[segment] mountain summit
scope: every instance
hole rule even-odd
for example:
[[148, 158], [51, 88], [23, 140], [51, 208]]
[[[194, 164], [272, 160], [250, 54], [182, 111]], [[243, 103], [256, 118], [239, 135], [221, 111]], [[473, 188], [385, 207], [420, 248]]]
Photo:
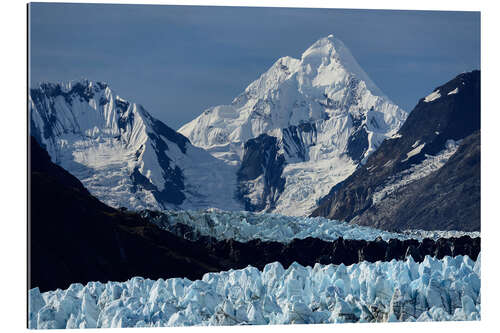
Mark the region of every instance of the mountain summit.
[[193, 144], [207, 150], [214, 156], [229, 164], [239, 166], [237, 196], [244, 203], [247, 210], [280, 212], [287, 215], [305, 215], [316, 205], [316, 201], [328, 193], [328, 189], [348, 176], [377, 148], [384, 139], [395, 134], [407, 117], [407, 113], [389, 100], [363, 71], [346, 46], [336, 37], [330, 35], [317, 41], [303, 53], [300, 59], [285, 57], [280, 58], [229, 105], [216, 106], [208, 109], [195, 119], [180, 128], [179, 132], [188, 137]]
[[229, 105], [223, 105], [210, 108], [194, 120], [181, 127], [178, 131], [186, 136], [196, 145], [207, 148], [232, 142], [244, 142], [261, 134], [279, 128], [284, 128], [336, 116], [342, 113], [349, 112], [356, 116], [373, 108], [383, 109], [384, 113], [381, 122], [386, 125], [384, 129], [399, 122], [400, 118], [406, 118], [406, 113], [386, 98], [361, 68], [344, 44], [339, 39], [330, 35], [317, 41], [303, 53], [301, 59], [282, 57], [273, 64], [270, 69], [253, 82]]

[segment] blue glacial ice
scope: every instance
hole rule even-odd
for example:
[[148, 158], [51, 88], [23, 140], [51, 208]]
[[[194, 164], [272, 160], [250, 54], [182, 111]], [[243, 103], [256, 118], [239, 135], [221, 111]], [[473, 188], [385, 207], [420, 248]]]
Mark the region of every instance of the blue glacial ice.
[[480, 292], [480, 255], [475, 263], [468, 256], [446, 257], [440, 260], [427, 256], [422, 263], [416, 263], [410, 256], [404, 261], [377, 262], [373, 263], [363, 262], [349, 266], [316, 264], [312, 267], [305, 267], [295, 263], [285, 270], [278, 262], [267, 264], [262, 271], [250, 266], [244, 269], [205, 274], [201, 280], [193, 281], [184, 278], [160, 279], [156, 281], [135, 277], [125, 282], [89, 282], [85, 286], [75, 283], [65, 290], [59, 289], [42, 293], [36, 288], [29, 290], [29, 327], [35, 329], [64, 328], [182, 326], [203, 325], [284, 324], [316, 323], [415, 321], [479, 320], [481, 303]]
[[[317, 238], [327, 241], [333, 241], [341, 237], [345, 239], [362, 239], [371, 241], [379, 237], [386, 241], [390, 239], [397, 239], [401, 240], [430, 238], [432, 239], [456, 237], [467, 235], [473, 238], [480, 236], [480, 232], [407, 230], [399, 233], [384, 231], [379, 229], [342, 222], [321, 217], [296, 217], [265, 213], [261, 214], [243, 211], [239, 212], [224, 211], [216, 209], [207, 209], [198, 211], [180, 210], [182, 211], [168, 210], [159, 216], [149, 217], [150, 221], [163, 229], [175, 232], [178, 225], [187, 225], [198, 235], [214, 237], [219, 240], [233, 239], [242, 242], [246, 242], [256, 238], [265, 241], [273, 241], [288, 243], [295, 238], [302, 239], [309, 237]], [[179, 235], [188, 238], [196, 238], [196, 235]]]

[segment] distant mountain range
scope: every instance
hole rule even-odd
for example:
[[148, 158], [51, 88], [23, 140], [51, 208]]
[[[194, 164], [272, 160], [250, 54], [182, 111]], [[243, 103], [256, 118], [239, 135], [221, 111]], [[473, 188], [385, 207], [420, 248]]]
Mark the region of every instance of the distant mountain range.
[[298, 58], [282, 57], [228, 105], [212, 107], [176, 131], [150, 115], [142, 106], [119, 97], [106, 83], [83, 80], [66, 83], [43, 83], [29, 90], [30, 133], [56, 163], [78, 178], [90, 193], [111, 207], [125, 207], [131, 210], [201, 209], [212, 208], [276, 213], [293, 216], [321, 216], [384, 229], [404, 229], [479, 230], [480, 93], [479, 72], [464, 73], [421, 99], [410, 115], [390, 101], [370, 79], [340, 40], [331, 35], [317, 41]]
[[44, 83], [30, 91], [31, 132], [57, 163], [79, 178], [92, 193], [111, 206], [135, 209], [191, 209], [213, 207], [229, 210], [243, 210], [275, 212], [290, 215], [306, 215], [315, 208], [317, 200], [328, 193], [328, 189], [351, 174], [383, 140], [396, 132], [407, 117], [407, 113], [387, 99], [366, 75], [341, 41], [331, 35], [316, 42], [298, 59], [287, 57], [281, 58], [229, 105], [211, 108], [176, 132], [152, 116], [140, 105], [127, 101], [115, 94], [107, 84], [83, 80], [62, 84]]

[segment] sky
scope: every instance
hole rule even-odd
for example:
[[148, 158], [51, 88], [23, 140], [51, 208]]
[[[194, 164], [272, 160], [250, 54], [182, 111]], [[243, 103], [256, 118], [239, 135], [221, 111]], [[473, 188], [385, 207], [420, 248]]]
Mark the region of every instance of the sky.
[[332, 33], [342, 40], [371, 79], [391, 100], [407, 111], [411, 111], [419, 99], [460, 73], [480, 68], [480, 12], [420, 11], [225, 7], [146, 5], [32, 3], [30, 8], [29, 43], [29, 69], [31, 85], [44, 81], [56, 82], [82, 79], [107, 82], [116, 93], [129, 101], [141, 104], [153, 115], [175, 129], [195, 118], [209, 107], [229, 103], [282, 56], [300, 57], [303, 52], [317, 40]]

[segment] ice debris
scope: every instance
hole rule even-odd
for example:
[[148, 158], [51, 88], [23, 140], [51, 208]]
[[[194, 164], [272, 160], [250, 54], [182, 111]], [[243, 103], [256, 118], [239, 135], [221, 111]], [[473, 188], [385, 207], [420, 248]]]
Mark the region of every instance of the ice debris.
[[[460, 237], [468, 234], [471, 238], [480, 237], [480, 232], [408, 230], [398, 233], [332, 220], [322, 217], [296, 217], [265, 213], [260, 214], [242, 211], [240, 212], [224, 211], [216, 209], [208, 209], [197, 211], [186, 210], [178, 211], [170, 210], [160, 214], [152, 214], [147, 211], [142, 211], [143, 215], [148, 217], [150, 221], [161, 228], [175, 233], [184, 238], [195, 240], [199, 236], [210, 236], [220, 240], [227, 240], [231, 239], [244, 242], [254, 239], [260, 239], [264, 241], [275, 241], [285, 243], [291, 242], [294, 238], [303, 239], [310, 237], [321, 239], [327, 241], [333, 241], [341, 237], [345, 239], [355, 239], [372, 241], [379, 237], [386, 241], [390, 239], [397, 239], [401, 240], [416, 239], [420, 241], [425, 238], [437, 239], [441, 238]], [[182, 226], [188, 226], [190, 230], [186, 231]]]
[[193, 281], [184, 278], [160, 279], [156, 281], [135, 277], [125, 282], [90, 282], [84, 286], [77, 283], [64, 290], [59, 289], [42, 293], [36, 288], [29, 290], [29, 327], [33, 329], [111, 327], [146, 327], [169, 326], [265, 324], [324, 323], [409, 321], [480, 320], [480, 255], [475, 263], [468, 256], [446, 257], [440, 260], [427, 256], [421, 264], [417, 263], [410, 257], [403, 261], [378, 262], [374, 263], [364, 262], [349, 266], [316, 264], [312, 267], [305, 267], [295, 263], [285, 270], [278, 262], [267, 264], [262, 271], [250, 266], [244, 269], [205, 274], [201, 280]]

